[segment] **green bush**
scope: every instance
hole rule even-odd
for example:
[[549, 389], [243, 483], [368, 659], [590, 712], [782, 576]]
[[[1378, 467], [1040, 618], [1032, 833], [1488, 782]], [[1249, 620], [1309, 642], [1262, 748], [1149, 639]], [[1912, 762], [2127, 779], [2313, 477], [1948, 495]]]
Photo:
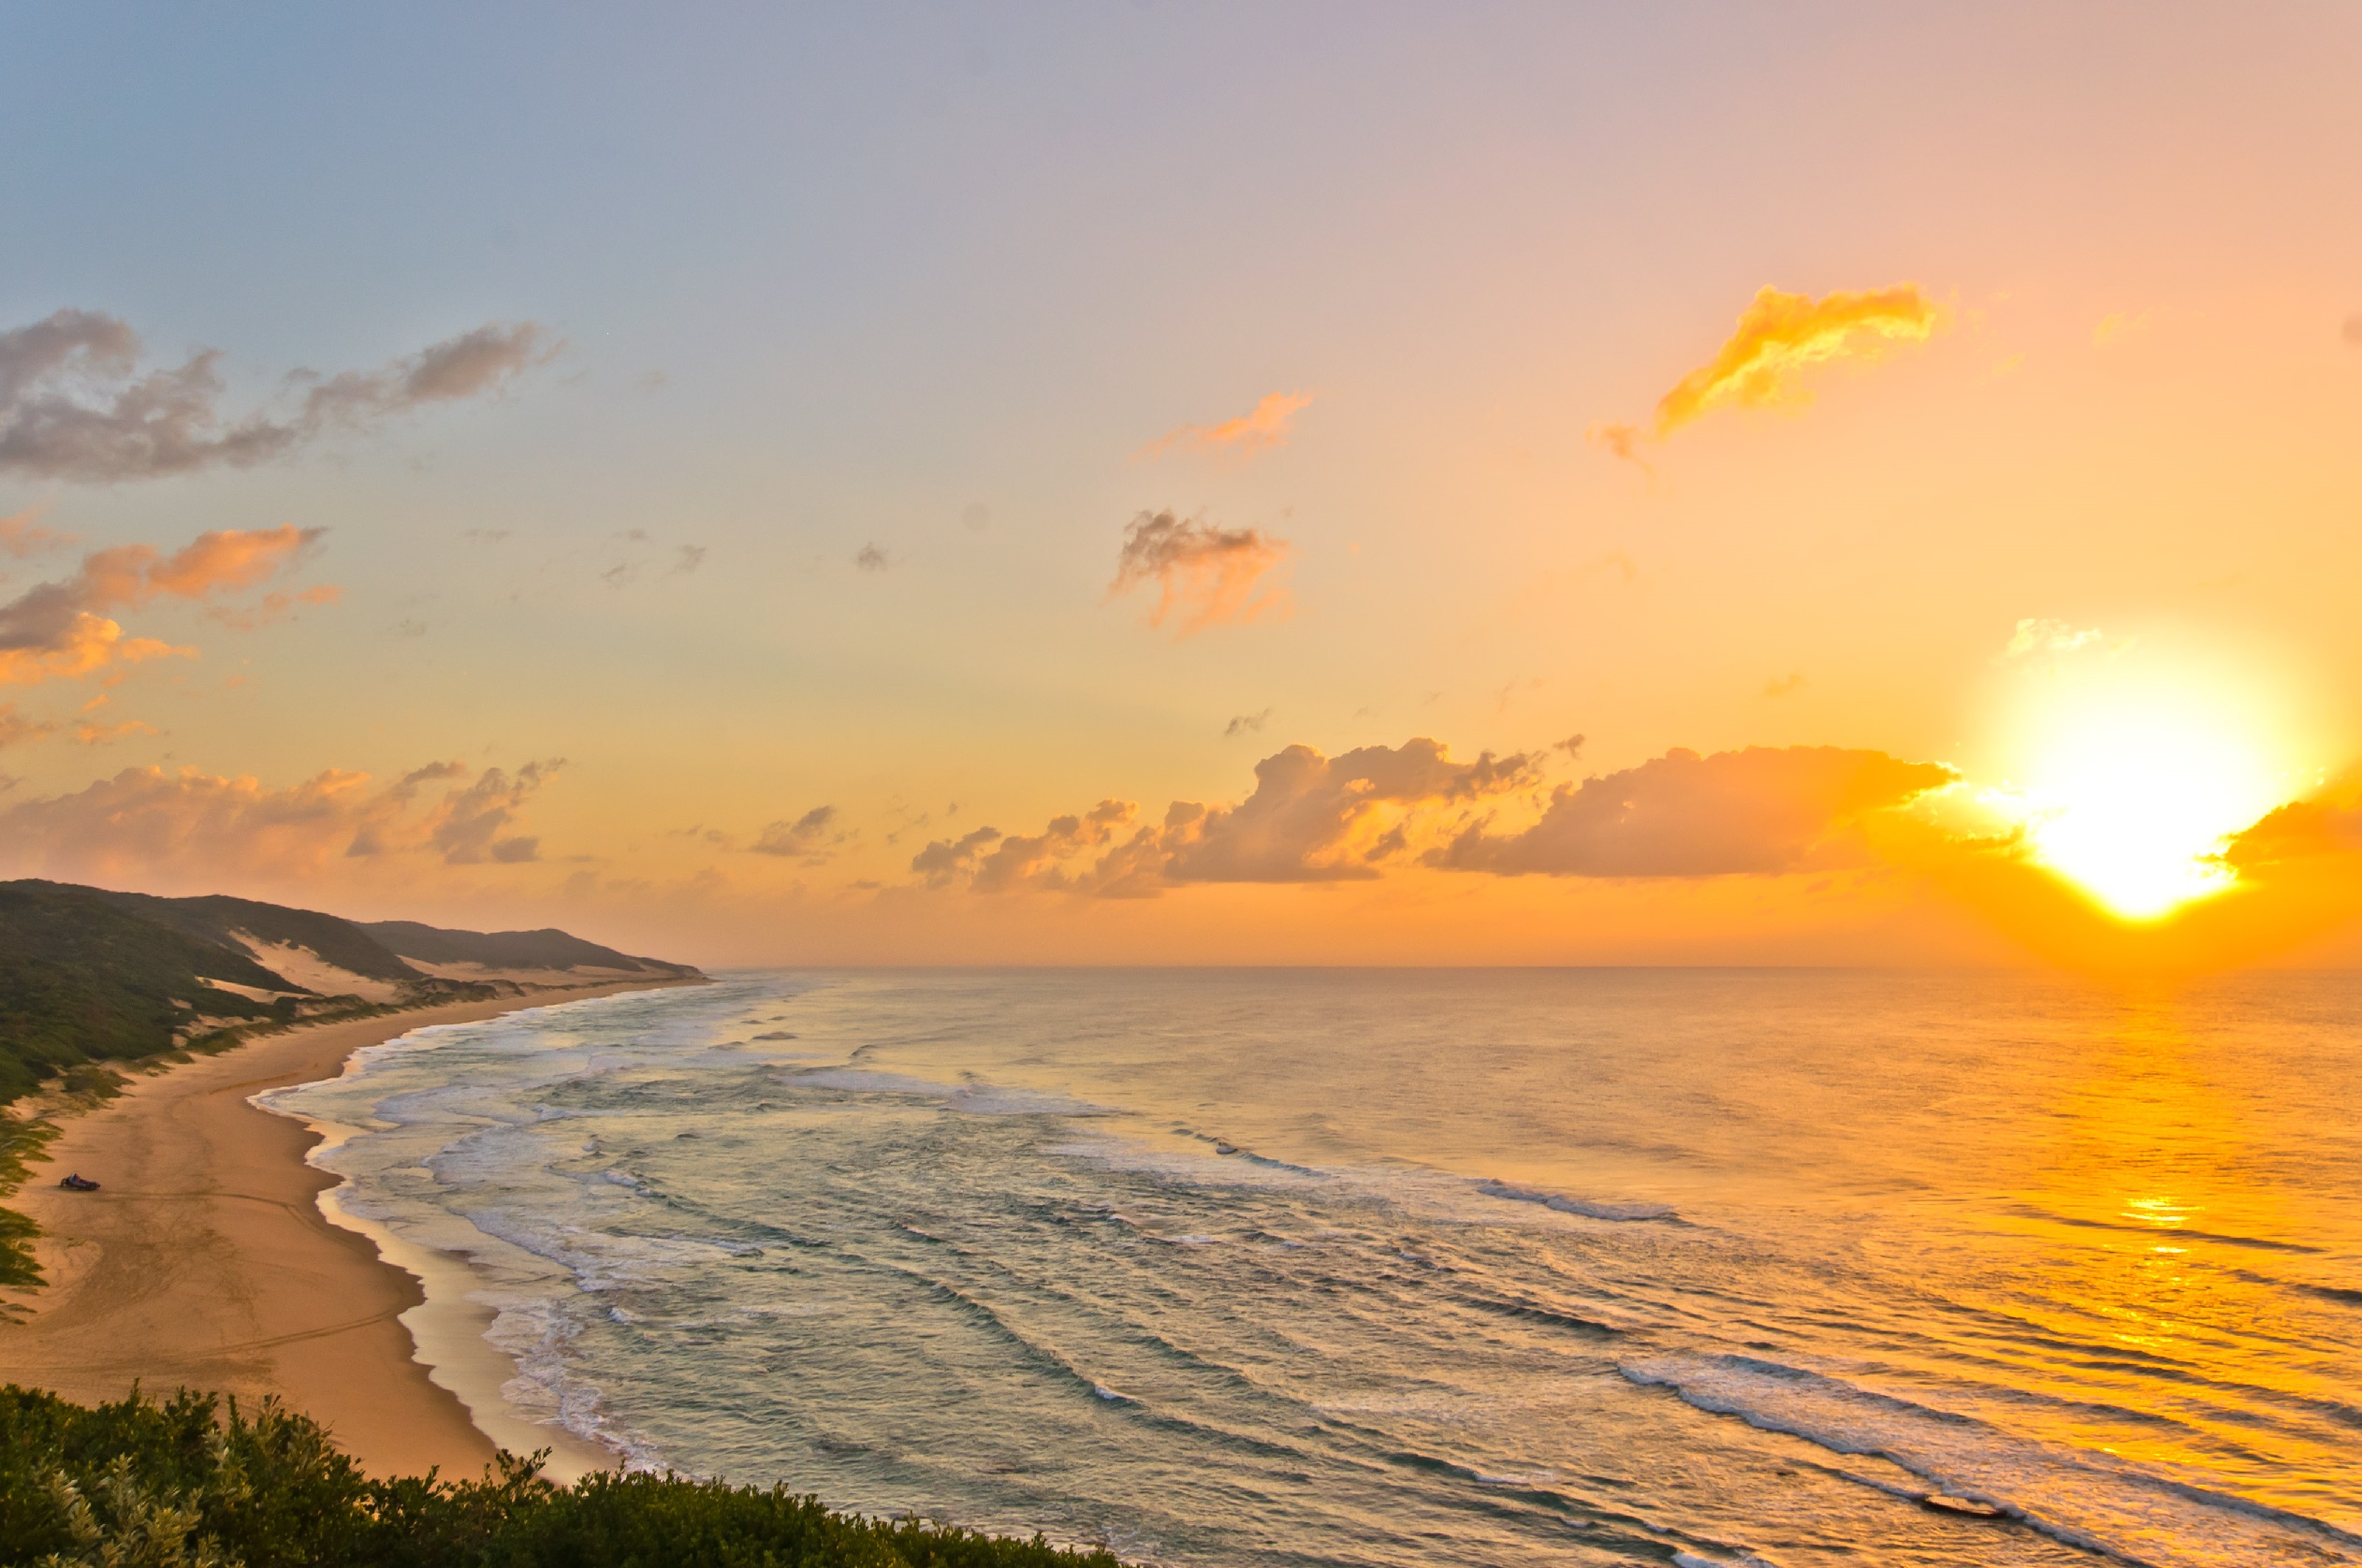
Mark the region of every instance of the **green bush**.
[[995, 1538], [956, 1528], [832, 1513], [808, 1496], [670, 1477], [597, 1474], [565, 1489], [543, 1480], [533, 1460], [504, 1454], [477, 1479], [450, 1482], [435, 1474], [377, 1482], [363, 1475], [313, 1422], [268, 1401], [250, 1415], [214, 1397], [183, 1391], [162, 1402], [139, 1396], [92, 1408], [12, 1386], [0, 1389], [0, 1568], [1116, 1568], [1112, 1555]]

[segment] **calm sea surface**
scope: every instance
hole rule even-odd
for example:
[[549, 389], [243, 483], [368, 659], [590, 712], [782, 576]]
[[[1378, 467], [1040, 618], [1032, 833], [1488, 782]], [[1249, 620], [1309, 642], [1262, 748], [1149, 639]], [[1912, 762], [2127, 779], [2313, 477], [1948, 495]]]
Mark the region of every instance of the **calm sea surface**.
[[[276, 1108], [368, 1129], [328, 1154], [350, 1210], [471, 1262], [518, 1372], [505, 1399], [645, 1465], [812, 1490], [831, 1504], [1109, 1545], [1130, 1561], [1199, 1564], [2362, 1564], [2362, 977], [2281, 974], [2146, 994], [2022, 977], [1769, 971], [1091, 971], [748, 972], [704, 988], [609, 998], [417, 1034], [370, 1053], [342, 1080], [273, 1096]], [[1931, 1493], [2000, 1509], [1981, 1518], [1929, 1505]]]

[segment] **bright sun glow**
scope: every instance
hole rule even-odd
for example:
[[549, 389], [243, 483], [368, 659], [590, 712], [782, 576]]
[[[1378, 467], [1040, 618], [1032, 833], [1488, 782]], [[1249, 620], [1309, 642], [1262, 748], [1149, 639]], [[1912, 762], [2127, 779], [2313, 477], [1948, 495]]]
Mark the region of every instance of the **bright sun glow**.
[[2281, 749], [2258, 703], [2235, 696], [2220, 670], [2174, 679], [2154, 669], [2093, 658], [2040, 672], [2020, 710], [2019, 748], [2024, 763], [2017, 804], [2039, 861], [2079, 885], [2121, 918], [2146, 921], [2228, 887], [2234, 878], [2213, 856], [2227, 838], [2289, 797]]

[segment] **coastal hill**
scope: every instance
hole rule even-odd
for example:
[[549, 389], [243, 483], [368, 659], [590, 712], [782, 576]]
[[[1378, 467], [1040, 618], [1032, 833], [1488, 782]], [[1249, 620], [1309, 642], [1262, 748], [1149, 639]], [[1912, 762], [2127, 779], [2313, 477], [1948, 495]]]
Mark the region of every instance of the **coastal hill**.
[[360, 923], [321, 912], [224, 896], [168, 898], [28, 878], [0, 883], [0, 1105], [15, 1100], [47, 1080], [100, 1063], [155, 1055], [242, 1024], [284, 1023], [367, 1007], [401, 1007], [622, 980], [698, 978], [695, 967], [626, 954], [557, 931], [475, 933], [400, 922]]

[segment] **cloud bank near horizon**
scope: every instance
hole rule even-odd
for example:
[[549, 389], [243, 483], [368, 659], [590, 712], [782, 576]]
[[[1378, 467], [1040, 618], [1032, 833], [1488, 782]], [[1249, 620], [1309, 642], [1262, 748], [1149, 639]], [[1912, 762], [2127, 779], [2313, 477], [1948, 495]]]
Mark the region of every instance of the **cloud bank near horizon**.
[[[1761, 919], [1795, 935], [1831, 925], [1864, 940], [1866, 911], [1915, 909], [1921, 940], [1942, 940], [1927, 900], [1938, 896], [2039, 955], [2084, 965], [2208, 965], [2215, 955], [2281, 951], [2362, 912], [2362, 798], [2334, 793], [2283, 805], [2226, 841], [2222, 859], [2238, 873], [2238, 891], [2151, 925], [2118, 921], [2039, 862], [2021, 835], [1963, 830], [1955, 769], [1862, 748], [1754, 747], [1708, 754], [1678, 748], [1629, 767], [1553, 785], [1555, 748], [1462, 760], [1429, 736], [1328, 754], [1305, 745], [1286, 746], [1255, 764], [1252, 788], [1232, 802], [1173, 801], [1160, 815], [1112, 797], [1013, 835], [987, 826], [925, 844], [896, 884], [868, 875], [885, 840], [859, 834], [834, 805], [772, 821], [752, 837], [686, 830], [679, 836], [729, 852], [726, 868], [627, 864], [636, 851], [617, 843], [551, 861], [527, 818], [561, 762], [503, 770], [437, 762], [383, 784], [361, 772], [330, 768], [286, 789], [196, 769], [128, 768], [82, 789], [0, 808], [0, 871], [160, 891], [239, 891], [330, 906], [362, 895], [598, 907], [612, 915], [658, 907], [743, 939], [771, 918], [820, 924], [878, 961], [926, 961], [926, 942], [976, 943], [1013, 958], [1115, 921], [1130, 953], [1158, 930], [1205, 933], [1207, 921], [1240, 919], [1256, 889], [1376, 889], [1399, 880], [1404, 891], [1321, 905], [1354, 929], [1428, 929], [1452, 910], [1535, 954], [1620, 951], [1646, 926], [1650, 951], [1685, 951], [1671, 920], [1706, 920], [1720, 941]], [[1516, 922], [1571, 920], [1558, 938]], [[816, 882], [805, 871], [826, 863], [839, 873]], [[23, 725], [0, 713], [0, 740]]]
[[1956, 771], [1943, 764], [1903, 762], [1880, 751], [1823, 747], [1755, 748], [1707, 755], [1678, 748], [1632, 768], [1556, 787], [1539, 821], [1513, 835], [1492, 835], [1483, 824], [1473, 825], [1426, 858], [1435, 866], [1510, 876], [1532, 874], [1598, 878], [1677, 878], [1776, 874], [1864, 864], [1873, 858], [1853, 830], [1866, 816], [1903, 806], [1960, 779]]
[[225, 777], [192, 768], [128, 768], [73, 792], [17, 803], [0, 813], [0, 867], [9, 876], [37, 875], [118, 886], [218, 888], [320, 882], [370, 866], [429, 863], [449, 867], [523, 864], [539, 859], [539, 837], [519, 831], [526, 807], [564, 763], [561, 760], [529, 762], [512, 773], [495, 766], [474, 771], [459, 762], [430, 763], [381, 786], [364, 772], [330, 768], [290, 787], [271, 790], [251, 776]]
[[1503, 877], [1529, 875], [1647, 879], [1777, 875], [1868, 864], [1874, 859], [1858, 830], [1867, 818], [1902, 807], [1959, 779], [1947, 765], [1902, 761], [1880, 751], [1823, 747], [1754, 748], [1705, 756], [1681, 748], [1632, 768], [1555, 788], [1534, 823], [1515, 833], [1493, 833], [1489, 806], [1540, 784], [1543, 752], [1453, 761], [1441, 742], [1418, 736], [1397, 748], [1365, 747], [1330, 758], [1309, 746], [1292, 745], [1256, 764], [1254, 791], [1232, 806], [1174, 801], [1159, 822], [1142, 824], [1136, 804], [1115, 800], [1051, 820], [1040, 835], [1006, 835], [990, 827], [926, 845], [909, 866], [926, 887], [992, 893], [1055, 891], [1115, 897], [1146, 897], [1188, 883], [1293, 883], [1376, 880], [1388, 862]]

